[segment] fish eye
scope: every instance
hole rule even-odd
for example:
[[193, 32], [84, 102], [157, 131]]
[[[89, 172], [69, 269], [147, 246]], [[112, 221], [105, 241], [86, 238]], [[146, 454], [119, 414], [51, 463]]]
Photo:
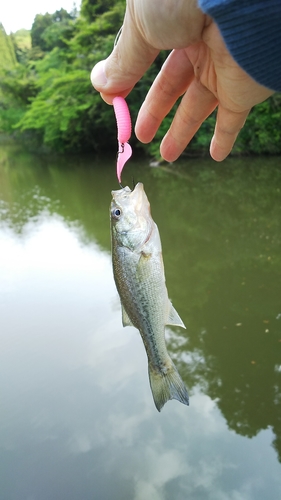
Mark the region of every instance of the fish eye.
[[113, 208], [112, 214], [114, 218], [118, 219], [121, 215], [121, 210], [119, 208], [115, 208], [114, 210]]

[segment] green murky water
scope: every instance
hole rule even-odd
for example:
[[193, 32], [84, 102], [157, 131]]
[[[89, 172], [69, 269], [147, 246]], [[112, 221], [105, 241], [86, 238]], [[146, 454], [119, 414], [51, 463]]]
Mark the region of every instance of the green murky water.
[[13, 147], [0, 145], [0, 383], [1, 393], [0, 450], [1, 500], [91, 500], [184, 500], [260, 500], [281, 498], [281, 158], [230, 160], [218, 165], [210, 160], [188, 160], [177, 163], [177, 170], [156, 168], [132, 162], [126, 168], [122, 182], [132, 184], [131, 177], [143, 182], [161, 235], [169, 295], [188, 329], [167, 329], [168, 348], [189, 390], [190, 408], [171, 400], [158, 414], [154, 406], [148, 382], [146, 355], [139, 334], [132, 328], [122, 329], [120, 307], [112, 276], [110, 254], [109, 217], [110, 190], [117, 189], [114, 162], [91, 158], [52, 159], [32, 156]]

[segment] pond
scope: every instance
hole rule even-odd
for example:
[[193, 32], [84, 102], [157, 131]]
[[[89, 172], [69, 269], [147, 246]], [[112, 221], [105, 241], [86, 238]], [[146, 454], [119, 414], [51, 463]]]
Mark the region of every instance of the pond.
[[168, 293], [188, 329], [167, 327], [166, 332], [168, 349], [189, 391], [190, 407], [170, 400], [159, 414], [153, 402], [148, 379], [146, 354], [139, 334], [133, 327], [122, 328], [120, 304], [113, 279], [110, 253], [109, 208], [112, 189], [118, 189], [115, 173], [115, 160], [90, 157], [53, 158], [31, 155], [12, 145], [1, 144], [0, 149], [0, 348], [1, 413], [0, 426], [1, 500], [75, 500], [79, 499], [150, 500], [259, 500], [281, 498], [281, 158], [232, 159], [218, 165], [210, 159], [184, 159], [171, 166], [151, 168], [146, 161], [131, 161], [125, 168], [123, 182], [131, 186], [133, 179], [143, 182], [161, 235]]

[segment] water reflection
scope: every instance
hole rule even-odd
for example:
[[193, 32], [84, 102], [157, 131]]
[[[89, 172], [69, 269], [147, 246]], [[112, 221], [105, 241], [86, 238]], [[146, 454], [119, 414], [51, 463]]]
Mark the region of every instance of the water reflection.
[[169, 402], [160, 415], [155, 411], [149, 387], [146, 358], [140, 337], [133, 328], [122, 329], [119, 302], [113, 281], [110, 261], [108, 209], [111, 189], [117, 187], [112, 166], [96, 161], [94, 167], [85, 160], [51, 162], [3, 147], [0, 151], [0, 367], [2, 416], [0, 422], [1, 493], [4, 499], [39, 498], [43, 500], [67, 498], [162, 499], [250, 499], [279, 498], [281, 492], [280, 465], [276, 459], [276, 452], [280, 454], [281, 303], [280, 298], [280, 172], [276, 163], [266, 165], [229, 163], [223, 168], [209, 164], [179, 169], [176, 174], [132, 164], [133, 177], [144, 182], [162, 238], [169, 294], [187, 326], [187, 334], [180, 329], [168, 330], [169, 347], [191, 393], [191, 404], [188, 409], [174, 401]]

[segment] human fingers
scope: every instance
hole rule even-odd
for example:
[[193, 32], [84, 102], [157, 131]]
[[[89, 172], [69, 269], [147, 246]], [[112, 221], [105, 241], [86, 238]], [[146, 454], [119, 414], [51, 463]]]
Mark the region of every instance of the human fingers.
[[[251, 108], [267, 99], [274, 92], [255, 81], [235, 62], [230, 54], [216, 25], [212, 22], [205, 31], [204, 38], [206, 45], [210, 50], [206, 51], [210, 59], [210, 64], [205, 64], [204, 69], [212, 68], [212, 71], [206, 71], [201, 73], [201, 81], [213, 91], [217, 96], [219, 104], [214, 135], [211, 142], [210, 151], [211, 156], [217, 161], [221, 161], [225, 159], [231, 151], [238, 134], [244, 125]], [[210, 74], [215, 75], [215, 79], [210, 78]], [[192, 52], [189, 48], [189, 56], [192, 57]]]
[[91, 72], [91, 80], [94, 87], [101, 93], [101, 97], [108, 103], [111, 104], [114, 97], [118, 95], [124, 97], [128, 95], [136, 83], [150, 66], [160, 51], [152, 47], [143, 37], [137, 27], [131, 13], [130, 9], [127, 8], [121, 34], [118, 41], [113, 51], [106, 60], [98, 62]]
[[231, 151], [238, 135], [240, 131], [244, 125], [247, 117], [251, 109], [239, 113], [226, 109], [219, 105], [218, 109], [215, 130], [214, 135], [211, 142], [210, 149], [210, 154], [213, 159], [217, 161], [221, 161], [225, 159]]
[[203, 122], [211, 113], [217, 105], [217, 100], [213, 93], [211, 92], [194, 77], [182, 99], [169, 130], [164, 137], [160, 146], [160, 151], [161, 155], [166, 161], [173, 162], [178, 158], [195, 134]]
[[99, 62], [94, 68], [91, 75], [93, 86], [99, 91], [106, 102], [111, 103], [114, 96], [119, 95], [126, 96], [152, 63], [161, 49], [167, 50], [183, 48], [201, 39], [206, 17], [197, 5], [197, 0], [178, 0], [175, 5], [174, 0], [131, 0], [127, 0], [127, 6], [121, 35], [118, 42], [111, 55], [104, 61]]
[[184, 50], [174, 50], [169, 55], [152, 85], [140, 110], [136, 121], [135, 132], [138, 139], [144, 143], [150, 142], [153, 138], [165, 116], [169, 113], [176, 101], [186, 90], [193, 77], [193, 68]]

